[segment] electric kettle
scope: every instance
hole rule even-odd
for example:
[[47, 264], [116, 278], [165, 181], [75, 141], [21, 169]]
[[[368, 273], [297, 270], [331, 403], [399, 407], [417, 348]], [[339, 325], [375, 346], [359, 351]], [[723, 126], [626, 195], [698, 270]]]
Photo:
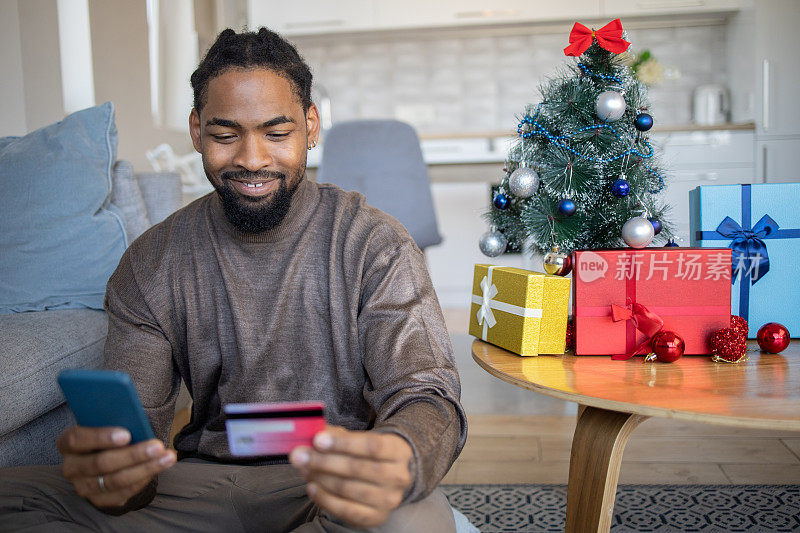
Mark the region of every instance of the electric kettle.
[[693, 98], [693, 123], [700, 125], [712, 125], [725, 123], [729, 121], [730, 107], [730, 99], [728, 91], [724, 86], [716, 84], [698, 86], [694, 91]]

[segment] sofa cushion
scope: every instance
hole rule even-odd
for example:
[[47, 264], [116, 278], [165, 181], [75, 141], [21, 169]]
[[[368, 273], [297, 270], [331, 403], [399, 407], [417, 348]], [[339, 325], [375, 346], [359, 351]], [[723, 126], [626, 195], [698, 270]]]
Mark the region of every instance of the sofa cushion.
[[147, 209], [149, 222], [154, 225], [164, 220], [182, 205], [183, 201], [180, 175], [173, 172], [142, 172], [135, 175]]
[[0, 214], [0, 313], [76, 308], [102, 309], [105, 286], [127, 245], [123, 221], [117, 210], [110, 208], [111, 166], [116, 157], [117, 136], [112, 103], [106, 103], [68, 115], [63, 121], [44, 127], [23, 137], [5, 138], [0, 141]]
[[57, 449], [55, 444], [58, 437], [64, 430], [76, 423], [74, 418], [67, 405], [64, 404], [38, 417], [27, 424], [9, 433], [0, 434], [0, 468], [30, 465], [45, 465], [58, 464], [62, 462], [62, 458]]
[[64, 399], [55, 380], [61, 370], [69, 368], [97, 368], [103, 365], [103, 351], [107, 328], [107, 317], [105, 312], [85, 309], [21, 313], [0, 315], [0, 362], [4, 371], [0, 374], [0, 397], [2, 401], [0, 412], [0, 436], [14, 430], [63, 403]]
[[132, 242], [151, 226], [148, 216], [146, 205], [132, 167], [131, 163], [124, 161], [117, 161], [113, 167], [112, 180], [111, 203], [121, 211], [125, 224], [128, 241]]

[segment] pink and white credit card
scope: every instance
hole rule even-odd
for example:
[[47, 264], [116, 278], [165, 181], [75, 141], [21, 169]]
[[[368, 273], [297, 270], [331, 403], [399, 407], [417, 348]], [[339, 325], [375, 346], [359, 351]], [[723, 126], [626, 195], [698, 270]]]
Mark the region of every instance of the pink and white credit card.
[[235, 456], [286, 456], [297, 446], [311, 446], [314, 435], [325, 428], [324, 402], [283, 402], [281, 403], [262, 403], [228, 404], [224, 406], [228, 441], [231, 454]]

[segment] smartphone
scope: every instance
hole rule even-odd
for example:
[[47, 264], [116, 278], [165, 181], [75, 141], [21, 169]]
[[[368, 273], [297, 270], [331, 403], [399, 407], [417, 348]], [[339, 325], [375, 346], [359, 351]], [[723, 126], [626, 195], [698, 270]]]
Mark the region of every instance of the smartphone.
[[228, 404], [224, 406], [227, 434], [230, 452], [235, 456], [284, 458], [297, 446], [311, 446], [314, 435], [325, 428], [324, 402], [284, 402], [282, 403], [262, 403]]
[[124, 372], [108, 370], [70, 369], [61, 372], [58, 377], [58, 383], [79, 425], [89, 427], [123, 427], [131, 433], [131, 444], [156, 438], [142, 406], [130, 376]]

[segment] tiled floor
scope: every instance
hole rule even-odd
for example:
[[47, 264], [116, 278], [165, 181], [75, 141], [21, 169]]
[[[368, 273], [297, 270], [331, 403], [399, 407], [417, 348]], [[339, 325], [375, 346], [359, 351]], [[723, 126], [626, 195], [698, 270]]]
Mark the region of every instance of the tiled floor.
[[[515, 387], [489, 375], [472, 360], [470, 349], [473, 338], [467, 335], [467, 309], [444, 310], [462, 382], [462, 401], [470, 422], [468, 441], [463, 452], [445, 479], [445, 483], [567, 483], [571, 440], [575, 425], [576, 405]], [[619, 483], [722, 484], [763, 484], [800, 483], [800, 433], [755, 430], [655, 418], [650, 418], [634, 431], [625, 449]]]

